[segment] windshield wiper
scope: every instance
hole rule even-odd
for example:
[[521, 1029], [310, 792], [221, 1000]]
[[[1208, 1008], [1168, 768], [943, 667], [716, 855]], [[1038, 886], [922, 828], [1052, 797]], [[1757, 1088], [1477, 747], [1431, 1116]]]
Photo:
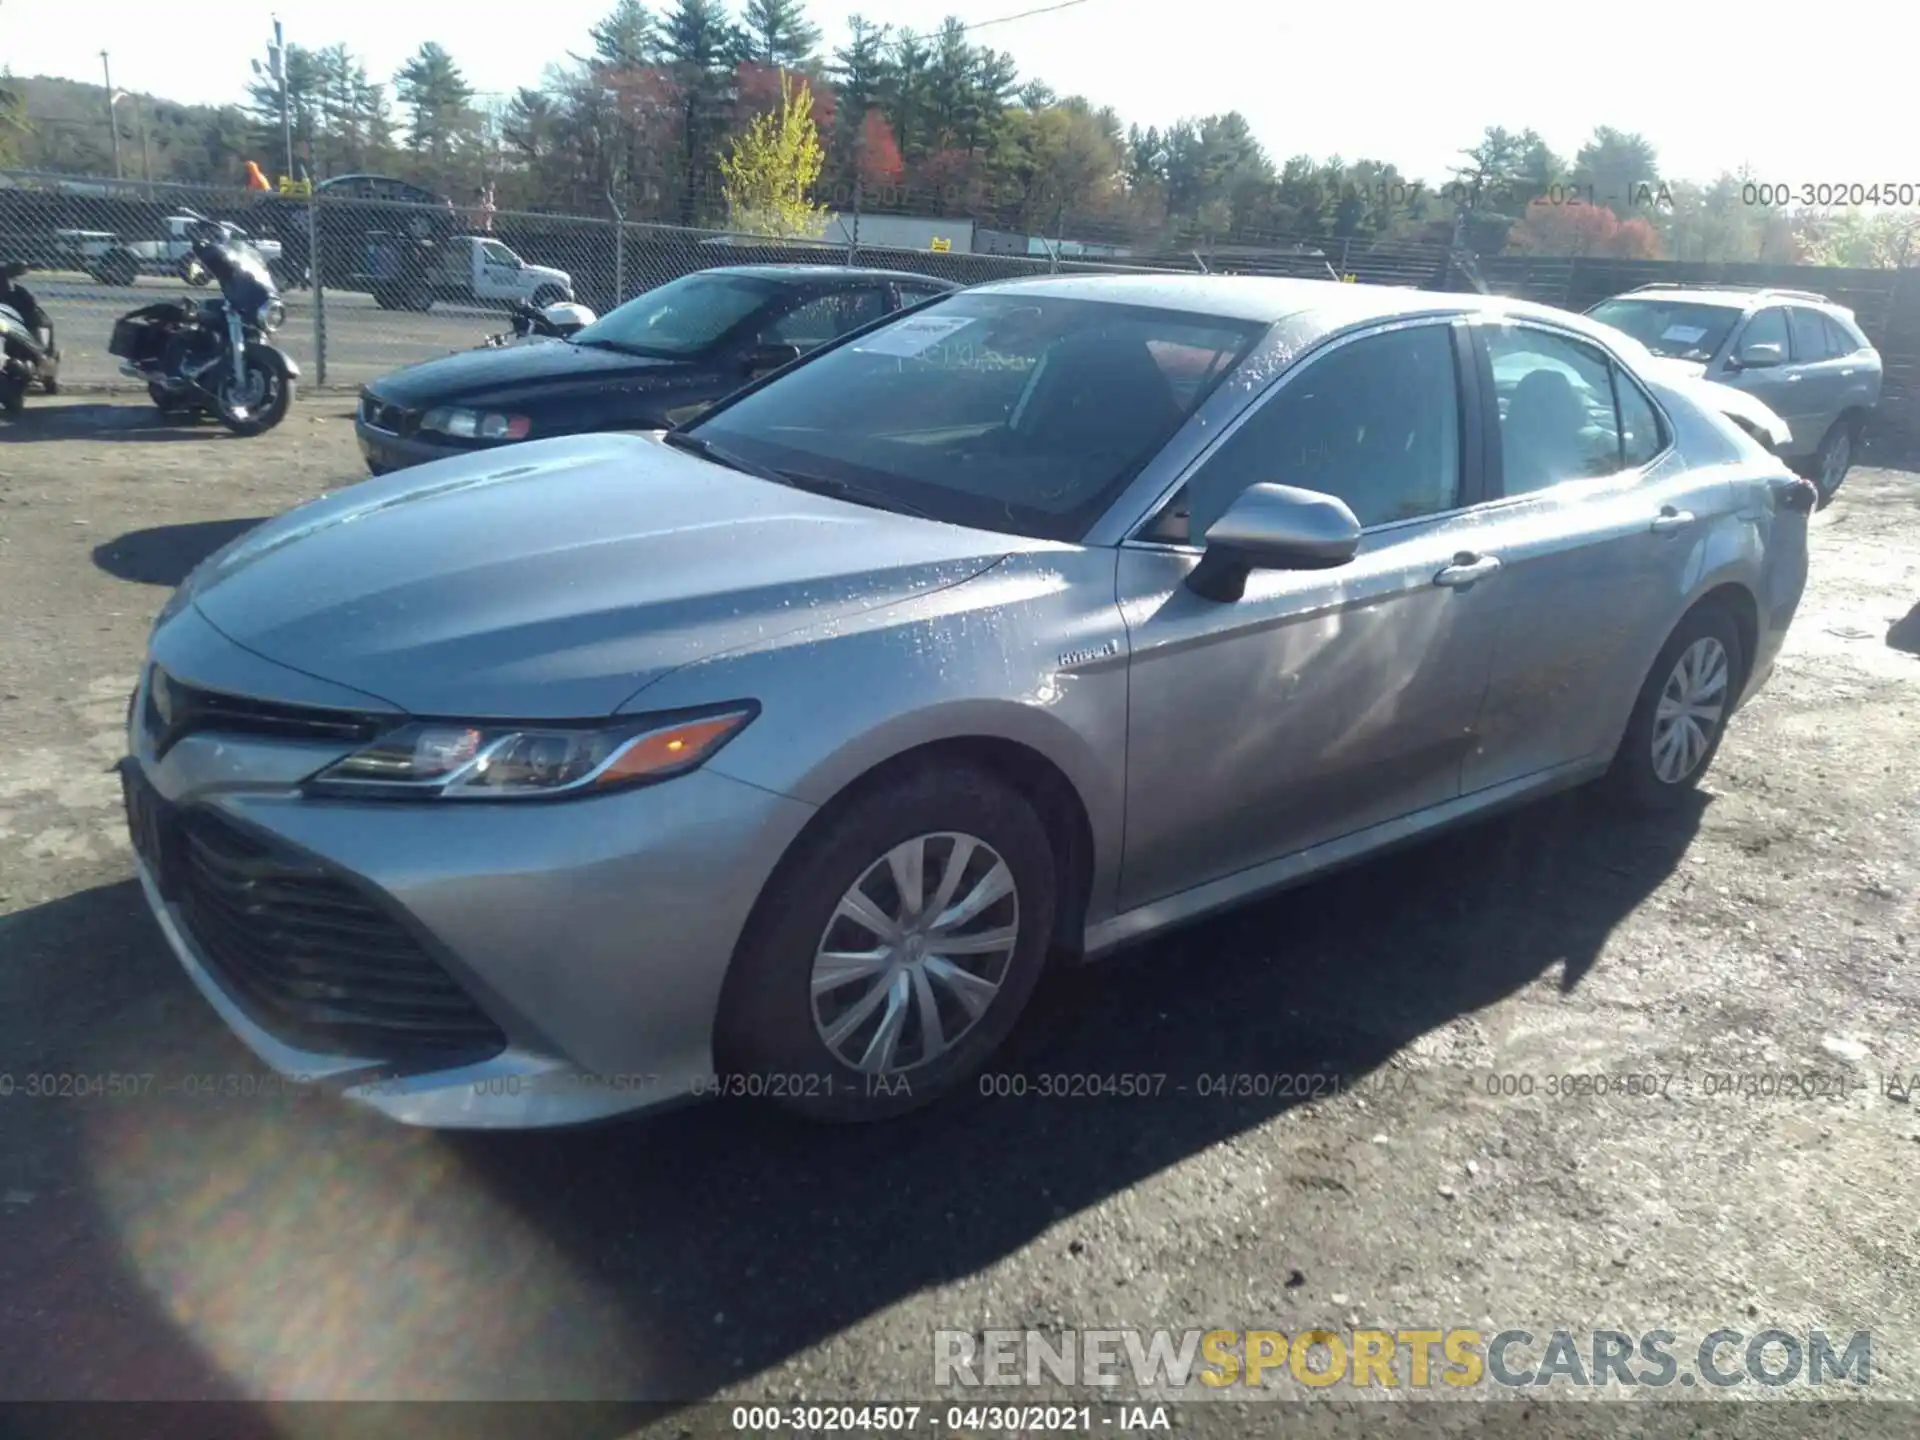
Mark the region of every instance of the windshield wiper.
[[781, 473], [747, 460], [715, 445], [711, 441], [685, 432], [670, 430], [660, 437], [664, 443], [697, 455], [706, 460], [754, 477], [775, 483], [788, 483]]
[[702, 437], [683, 431], [669, 430], [660, 437], [664, 443], [748, 475], [804, 491], [924, 518], [932, 518], [926, 511], [882, 491], [832, 477], [759, 465], [727, 450]]
[[775, 472], [780, 481], [801, 490], [923, 518], [932, 518], [926, 511], [883, 491], [837, 478], [783, 469]]
[[581, 348], [601, 349], [641, 358], [672, 358], [660, 352], [604, 338], [581, 339], [576, 336], [569, 338], [569, 342]]

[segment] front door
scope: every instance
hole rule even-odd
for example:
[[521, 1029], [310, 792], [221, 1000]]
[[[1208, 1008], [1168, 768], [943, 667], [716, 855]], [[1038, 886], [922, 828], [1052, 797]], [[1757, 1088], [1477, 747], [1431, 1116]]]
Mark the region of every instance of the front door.
[[[1338, 343], [1292, 370], [1200, 460], [1184, 489], [1122, 550], [1117, 583], [1131, 644], [1126, 832], [1119, 904], [1130, 908], [1454, 798], [1485, 689], [1500, 574], [1481, 564], [1472, 505], [1480, 485], [1477, 426], [1463, 424], [1460, 327], [1443, 320], [1393, 326]], [[1276, 482], [1339, 495], [1367, 527], [1359, 556], [1337, 570], [1255, 572], [1237, 603], [1209, 602], [1184, 587], [1206, 529], [1248, 484]]]

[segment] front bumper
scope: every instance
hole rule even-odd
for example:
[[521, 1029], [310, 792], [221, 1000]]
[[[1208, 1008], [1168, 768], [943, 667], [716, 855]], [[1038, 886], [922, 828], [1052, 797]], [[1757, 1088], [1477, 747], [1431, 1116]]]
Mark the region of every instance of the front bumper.
[[[416, 804], [311, 800], [297, 793], [297, 781], [342, 751], [333, 746], [207, 734], [189, 734], [158, 758], [143, 725], [145, 693], [139, 693], [130, 726], [130, 786], [144, 781], [170, 814], [198, 814], [369, 898], [396, 918], [505, 1038], [495, 1054], [433, 1063], [313, 1044], [236, 978], [230, 948], [218, 959], [219, 931], [196, 934], [189, 891], [163, 892], [163, 869], [136, 844], [142, 888], [167, 940], [197, 988], [247, 1046], [278, 1073], [342, 1094], [408, 1124], [449, 1128], [519, 1128], [571, 1124], [691, 1098], [709, 1087], [714, 1023], [726, 969], [749, 911], [780, 856], [813, 812], [811, 807], [704, 770], [649, 788], [578, 801]], [[306, 959], [291, 952], [284, 962], [318, 985]]]
[[403, 436], [370, 426], [363, 419], [355, 417], [356, 437], [364, 460], [373, 474], [377, 475], [441, 459], [477, 453], [476, 447]]

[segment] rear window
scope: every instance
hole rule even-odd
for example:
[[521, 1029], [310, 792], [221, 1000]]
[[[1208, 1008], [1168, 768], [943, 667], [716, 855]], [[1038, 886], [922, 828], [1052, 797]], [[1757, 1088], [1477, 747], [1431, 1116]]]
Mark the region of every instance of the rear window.
[[1623, 331], [1658, 356], [1697, 362], [1707, 362], [1722, 346], [1744, 313], [1737, 307], [1672, 299], [1616, 297], [1594, 306], [1587, 313], [1591, 318]]

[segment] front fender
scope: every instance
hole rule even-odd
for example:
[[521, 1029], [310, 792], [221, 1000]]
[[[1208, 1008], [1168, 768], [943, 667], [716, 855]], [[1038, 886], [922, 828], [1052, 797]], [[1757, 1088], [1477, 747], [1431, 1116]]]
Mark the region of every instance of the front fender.
[[274, 370], [285, 380], [297, 380], [301, 375], [301, 371], [296, 361], [275, 346], [262, 342], [253, 342], [246, 347], [248, 360]]

